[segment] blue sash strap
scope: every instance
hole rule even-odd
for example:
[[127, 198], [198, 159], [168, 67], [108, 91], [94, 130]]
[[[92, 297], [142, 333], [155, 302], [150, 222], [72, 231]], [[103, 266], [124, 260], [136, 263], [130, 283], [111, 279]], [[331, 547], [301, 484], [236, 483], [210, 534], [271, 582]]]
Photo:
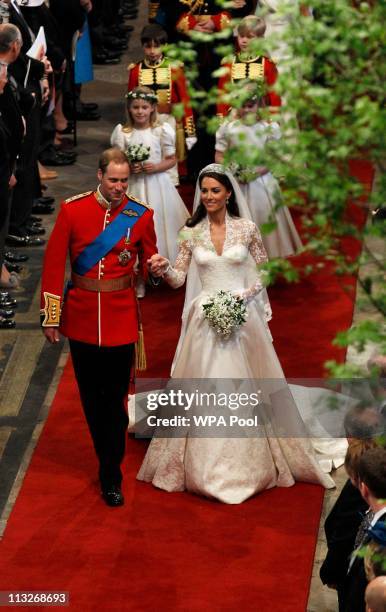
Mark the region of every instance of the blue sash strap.
[[[115, 219], [81, 252], [73, 263], [72, 268], [74, 272], [80, 275], [84, 275], [102, 259], [123, 237], [127, 235], [128, 230], [131, 230], [135, 224], [146, 211], [146, 207], [134, 201], [129, 200], [125, 207]], [[131, 215], [130, 211], [135, 211]]]

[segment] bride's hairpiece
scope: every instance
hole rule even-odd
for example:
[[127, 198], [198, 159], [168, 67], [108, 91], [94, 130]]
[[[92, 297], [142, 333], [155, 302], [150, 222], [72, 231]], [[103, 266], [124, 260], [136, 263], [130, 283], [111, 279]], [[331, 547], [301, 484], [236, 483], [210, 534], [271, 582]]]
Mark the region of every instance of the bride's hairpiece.
[[226, 174], [227, 171], [223, 165], [215, 163], [213, 163], [208, 165], [201, 170], [199, 174], [200, 176], [205, 173], [210, 172], [214, 172], [220, 174]]
[[155, 93], [151, 92], [148, 93], [146, 92], [131, 90], [125, 95], [126, 99], [131, 100], [135, 100], [139, 99], [143, 100], [152, 104], [156, 104], [158, 101], [157, 95]]

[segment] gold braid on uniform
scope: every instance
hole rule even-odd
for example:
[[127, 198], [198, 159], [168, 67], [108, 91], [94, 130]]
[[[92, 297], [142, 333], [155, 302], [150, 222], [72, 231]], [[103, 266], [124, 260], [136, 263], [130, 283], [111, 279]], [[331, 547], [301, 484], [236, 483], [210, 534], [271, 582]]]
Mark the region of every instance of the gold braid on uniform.
[[150, 0], [149, 5], [149, 13], [148, 11], [149, 20], [155, 19], [158, 11], [160, 2]]
[[42, 321], [42, 327], [59, 327], [60, 317], [60, 303], [61, 297], [57, 295], [47, 292], [43, 292], [44, 300], [44, 307], [40, 311], [41, 316], [44, 317]]

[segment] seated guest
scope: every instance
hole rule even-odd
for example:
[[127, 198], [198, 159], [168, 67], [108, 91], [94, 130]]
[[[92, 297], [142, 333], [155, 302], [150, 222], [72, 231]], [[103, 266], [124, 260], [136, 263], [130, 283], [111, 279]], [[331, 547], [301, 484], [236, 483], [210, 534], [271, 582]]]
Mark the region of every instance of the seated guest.
[[[363, 454], [358, 463], [358, 471], [359, 489], [372, 514], [366, 518], [358, 530], [354, 550], [351, 556], [348, 571], [342, 587], [342, 612], [365, 612], [365, 593], [367, 582], [363, 558], [357, 553], [372, 541], [371, 531], [379, 521], [385, 522], [386, 518], [386, 450], [381, 446], [369, 450]], [[369, 527], [364, 524], [369, 521]]]
[[327, 518], [324, 525], [328, 549], [326, 557], [320, 569], [320, 577], [323, 583], [338, 591], [339, 611], [343, 611], [343, 588], [349, 564], [350, 556], [355, 544], [355, 540], [359, 527], [368, 508], [368, 504], [363, 498], [358, 488], [358, 467], [360, 459], [367, 450], [377, 446], [377, 438], [384, 429], [384, 420], [377, 410], [364, 406], [354, 408], [347, 413], [345, 420], [345, 429], [349, 444], [345, 460], [345, 467], [349, 477]]
[[366, 607], [366, 612], [386, 612], [386, 576], [379, 576], [373, 580], [369, 583], [366, 589], [365, 595]]
[[358, 489], [358, 476], [357, 472], [359, 460], [363, 453], [376, 444], [372, 441], [355, 440], [349, 445], [345, 460], [345, 467], [349, 477], [325, 522], [324, 526], [327, 543], [327, 555], [320, 569], [320, 577], [323, 583], [337, 591], [339, 606], [339, 610], [342, 611], [343, 585], [346, 578], [351, 553], [354, 547], [357, 532], [368, 509], [368, 505], [361, 495]]

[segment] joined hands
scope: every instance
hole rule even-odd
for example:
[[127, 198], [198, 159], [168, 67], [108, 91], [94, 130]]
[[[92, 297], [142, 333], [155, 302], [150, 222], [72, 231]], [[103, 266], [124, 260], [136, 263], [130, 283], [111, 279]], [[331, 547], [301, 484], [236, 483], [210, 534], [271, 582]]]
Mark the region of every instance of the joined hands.
[[147, 264], [149, 271], [151, 275], [157, 278], [162, 277], [166, 272], [170, 265], [168, 259], [158, 254], [154, 254], [151, 258], [147, 260]]

